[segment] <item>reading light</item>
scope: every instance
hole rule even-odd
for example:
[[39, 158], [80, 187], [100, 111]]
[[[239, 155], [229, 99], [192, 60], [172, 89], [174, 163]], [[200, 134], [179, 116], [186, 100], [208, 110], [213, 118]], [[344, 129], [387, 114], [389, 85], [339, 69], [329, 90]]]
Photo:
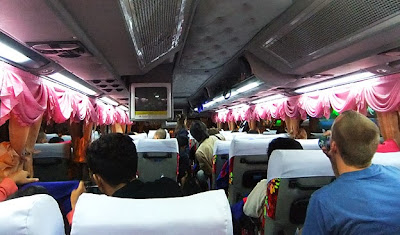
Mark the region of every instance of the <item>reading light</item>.
[[42, 82], [43, 80], [43, 83], [56, 88], [63, 90], [71, 90], [71, 89], [67, 87], [53, 81], [45, 79], [47, 78], [45, 77], [41, 77], [43, 78]]
[[194, 108], [194, 111], [197, 112], [198, 112], [198, 108]]
[[213, 100], [209, 102], [204, 104], [204, 105], [202, 106], [206, 108], [211, 106], [215, 104], [216, 102]]
[[349, 84], [355, 82], [360, 81], [371, 78], [375, 75], [374, 74], [369, 72], [362, 72], [364, 73], [359, 73], [353, 74], [336, 79], [327, 81], [297, 89], [294, 91], [297, 93], [305, 93], [328, 88], [334, 87], [336, 86]]
[[108, 104], [115, 106], [119, 105], [118, 104], [117, 102], [107, 97], [103, 97], [101, 98], [100, 99], [100, 100]]
[[73, 89], [79, 90], [80, 91], [88, 95], [94, 95], [98, 94], [94, 91], [83, 85], [64, 75], [60, 73], [54, 73], [56, 74], [49, 75], [47, 76]]
[[238, 104], [240, 105], [237, 105], [233, 106], [227, 108], [229, 109], [235, 109], [246, 108], [250, 107], [246, 104]]
[[217, 113], [224, 112], [228, 112], [230, 110], [226, 109], [221, 109], [216, 111]]
[[282, 98], [286, 97], [285, 96], [280, 94], [276, 94], [278, 95], [274, 95], [266, 97], [256, 100], [252, 101], [253, 104], [263, 103], [266, 102]]
[[244, 86], [237, 89], [237, 90], [235, 91], [239, 93], [246, 92], [259, 86], [261, 84], [258, 82], [253, 82], [251, 83], [250, 83]]
[[30, 61], [31, 59], [18, 51], [12, 48], [1, 42], [0, 43], [0, 57], [1, 57], [14, 62], [17, 63], [24, 63]]
[[120, 105], [120, 106], [117, 107], [125, 111], [129, 111], [129, 109], [125, 106]]

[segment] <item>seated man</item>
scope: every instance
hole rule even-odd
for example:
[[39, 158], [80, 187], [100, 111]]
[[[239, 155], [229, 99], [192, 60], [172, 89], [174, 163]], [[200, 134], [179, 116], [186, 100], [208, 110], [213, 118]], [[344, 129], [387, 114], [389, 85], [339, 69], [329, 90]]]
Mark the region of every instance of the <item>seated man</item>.
[[[255, 186], [247, 198], [245, 205], [244, 203], [243, 211], [246, 215], [250, 217], [259, 218], [262, 214], [266, 196], [267, 184], [268, 184], [267, 179], [263, 179]], [[268, 147], [267, 154], [267, 159], [269, 159], [273, 151], [277, 149], [303, 149], [300, 143], [294, 139], [281, 137], [275, 139], [270, 142]]]
[[153, 139], [166, 139], [166, 131], [163, 129], [161, 128], [157, 130], [154, 135]]
[[203, 122], [199, 121], [194, 121], [191, 126], [190, 132], [193, 137], [200, 145], [195, 153], [195, 157], [199, 163], [200, 169], [203, 170], [206, 176], [211, 177], [212, 173], [212, 164], [214, 145], [218, 139], [223, 140], [225, 139], [220, 134], [209, 136], [208, 131], [206, 126]]
[[374, 123], [364, 116], [354, 111], [346, 111], [337, 117], [332, 127], [331, 145], [322, 149], [330, 160], [332, 167], [337, 179], [333, 182], [317, 191], [312, 195], [307, 211], [307, 215], [302, 234], [400, 234], [400, 170], [394, 167], [371, 164], [371, 160], [375, 153], [379, 142], [379, 129]]
[[[165, 177], [155, 181], [143, 183], [136, 177], [138, 158], [135, 145], [132, 140], [128, 135], [124, 135], [120, 133], [112, 133], [114, 134], [103, 135], [97, 140], [92, 143], [89, 147], [86, 154], [88, 168], [93, 180], [98, 186], [100, 191], [109, 196], [124, 198], [134, 198], [139, 199], [177, 197], [182, 196], [181, 190], [178, 184], [173, 180]], [[71, 204], [72, 210], [67, 217], [71, 224], [73, 211], [79, 197], [85, 190], [83, 182], [81, 182], [78, 188], [71, 193]]]

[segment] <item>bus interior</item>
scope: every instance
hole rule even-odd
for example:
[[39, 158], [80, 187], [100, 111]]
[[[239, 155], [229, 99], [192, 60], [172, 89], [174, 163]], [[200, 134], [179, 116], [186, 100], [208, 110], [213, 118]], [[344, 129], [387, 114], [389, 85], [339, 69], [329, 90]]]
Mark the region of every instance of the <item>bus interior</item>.
[[[366, 115], [379, 125], [382, 141], [393, 140], [400, 144], [399, 119], [400, 93], [400, 0], [394, 0], [179, 0], [109, 0], [105, 1], [83, 0], [0, 0], [0, 142], [10, 142], [17, 155], [33, 155], [33, 160], [23, 167], [43, 181], [88, 180], [88, 172], [85, 166], [85, 153], [87, 146], [101, 135], [116, 132], [130, 134], [137, 145], [158, 129], [166, 129], [168, 138], [173, 140], [178, 118], [183, 114], [187, 117], [187, 129], [194, 120], [201, 120], [209, 128], [214, 127], [232, 143], [225, 146], [225, 161], [233, 155], [232, 149], [254, 145], [254, 153], [237, 153], [234, 162], [245, 162], [265, 153], [263, 138], [246, 142], [233, 133], [253, 130], [261, 136], [277, 136], [285, 132], [293, 138], [299, 138], [301, 129], [305, 129], [307, 139], [318, 139], [324, 130], [329, 130], [335, 117], [346, 110], [355, 110]], [[243, 170], [234, 171], [255, 182], [235, 181], [227, 191], [231, 205], [241, 200], [260, 179], [268, 176], [256, 167], [247, 169], [258, 174], [250, 175]], [[63, 142], [52, 145], [35, 143], [40, 132], [46, 132], [44, 143], [59, 136]], [[309, 141], [311, 148], [302, 151], [318, 151], [318, 140]], [[62, 155], [62, 163], [54, 160], [48, 161], [54, 155]], [[214, 189], [217, 174], [208, 184]], [[233, 233], [231, 228], [217, 234]], [[191, 137], [190, 146], [199, 146]], [[257, 153], [259, 143], [263, 153]], [[261, 170], [268, 166], [260, 162]], [[216, 163], [219, 171], [223, 163]], [[329, 169], [328, 179], [333, 176]], [[135, 208], [133, 203], [127, 208]]]

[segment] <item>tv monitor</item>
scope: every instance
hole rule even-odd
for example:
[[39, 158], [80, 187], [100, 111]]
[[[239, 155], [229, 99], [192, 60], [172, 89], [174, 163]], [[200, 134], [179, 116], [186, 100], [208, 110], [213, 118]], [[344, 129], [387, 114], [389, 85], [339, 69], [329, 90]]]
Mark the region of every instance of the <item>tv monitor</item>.
[[133, 120], [164, 120], [172, 118], [172, 104], [171, 83], [133, 83], [130, 87], [131, 96], [130, 97], [130, 118]]

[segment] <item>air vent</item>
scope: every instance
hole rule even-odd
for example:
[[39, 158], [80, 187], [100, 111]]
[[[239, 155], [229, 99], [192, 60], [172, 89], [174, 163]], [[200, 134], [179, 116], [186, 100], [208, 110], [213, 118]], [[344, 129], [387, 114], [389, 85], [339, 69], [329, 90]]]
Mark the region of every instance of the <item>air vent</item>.
[[78, 41], [63, 41], [59, 42], [55, 41], [57, 42], [29, 42], [27, 43], [31, 48], [44, 55], [51, 58], [53, 57], [70, 58], [75, 58], [85, 56], [93, 56], [89, 52], [83, 45], [83, 44]]
[[358, 0], [354, 1], [344, 0], [334, 0], [327, 4], [327, 5], [304, 21], [299, 21], [298, 25], [294, 25], [291, 31], [279, 38], [267, 40], [263, 47], [266, 50], [271, 52], [292, 67], [319, 57], [329, 52], [328, 47], [333, 50], [330, 46], [346, 39], [349, 41], [355, 40], [356, 35], [392, 17], [399, 15], [400, 11], [400, 0]]
[[126, 23], [132, 39], [141, 67], [144, 67], [162, 57], [177, 47], [181, 40], [184, 29], [187, 26], [188, 14], [192, 0], [173, 0], [165, 1], [143, 0], [120, 0], [120, 4], [125, 18]]

